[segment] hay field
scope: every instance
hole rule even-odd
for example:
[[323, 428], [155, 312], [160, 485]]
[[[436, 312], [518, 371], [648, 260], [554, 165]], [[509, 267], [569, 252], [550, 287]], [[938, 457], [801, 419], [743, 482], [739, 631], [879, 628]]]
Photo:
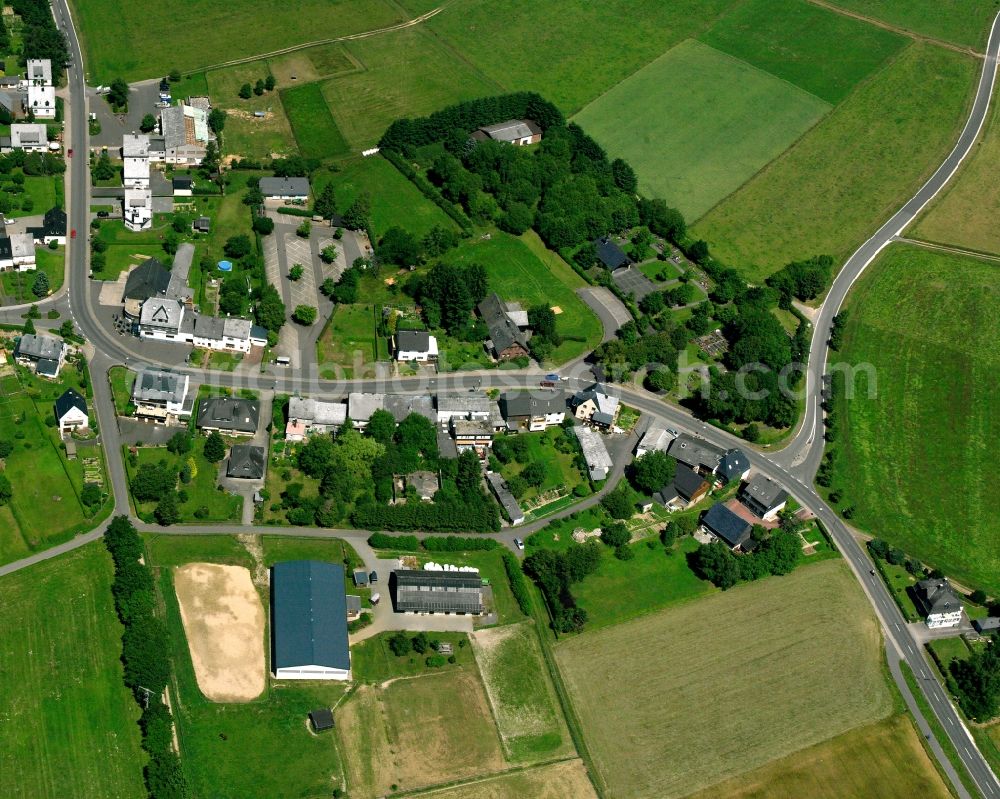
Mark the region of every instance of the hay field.
[[264, 613], [259, 596], [253, 584], [249, 570], [243, 567], [204, 563], [191, 563], [175, 569], [174, 585], [198, 686], [207, 699], [219, 702], [249, 701], [259, 696], [265, 688]]
[[422, 795], [433, 799], [530, 799], [598, 799], [581, 760], [573, 759], [535, 768], [477, 781], [438, 791], [431, 791]]
[[558, 644], [554, 649], [596, 767], [610, 794], [619, 799], [664, 799], [683, 796], [890, 714], [893, 705], [881, 668], [881, 636], [871, 610], [844, 563], [838, 560], [800, 568], [791, 575], [742, 586]]

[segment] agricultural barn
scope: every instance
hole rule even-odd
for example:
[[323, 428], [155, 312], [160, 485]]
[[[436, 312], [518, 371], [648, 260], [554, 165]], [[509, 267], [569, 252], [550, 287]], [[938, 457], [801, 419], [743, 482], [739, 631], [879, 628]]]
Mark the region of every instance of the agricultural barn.
[[449, 613], [478, 615], [482, 613], [482, 581], [478, 572], [463, 572], [428, 570], [397, 570], [392, 573], [396, 612]]
[[343, 565], [312, 561], [290, 561], [275, 564], [272, 568], [272, 661], [275, 677], [279, 679], [310, 679], [351, 680], [351, 670], [347, 623], [347, 611]]

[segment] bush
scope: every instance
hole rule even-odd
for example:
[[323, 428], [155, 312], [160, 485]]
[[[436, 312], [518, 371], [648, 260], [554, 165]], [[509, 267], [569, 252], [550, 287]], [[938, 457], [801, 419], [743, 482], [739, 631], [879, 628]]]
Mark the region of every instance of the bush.
[[295, 308], [291, 318], [297, 323], [304, 326], [309, 326], [315, 323], [318, 315], [317, 309], [314, 306], [300, 305]]
[[[435, 668], [441, 668], [448, 662], [445, 657], [438, 655], [434, 655], [426, 658], [425, 663], [428, 667]], [[455, 662], [453, 655], [452, 657], [452, 662]]]
[[505, 571], [510, 585], [511, 591], [521, 611], [526, 615], [530, 615], [531, 611], [530, 597], [520, 562], [510, 551], [504, 551], [502, 557]]
[[410, 651], [412, 647], [410, 638], [403, 632], [397, 632], [388, 639], [388, 645], [391, 652], [398, 657], [406, 656]]

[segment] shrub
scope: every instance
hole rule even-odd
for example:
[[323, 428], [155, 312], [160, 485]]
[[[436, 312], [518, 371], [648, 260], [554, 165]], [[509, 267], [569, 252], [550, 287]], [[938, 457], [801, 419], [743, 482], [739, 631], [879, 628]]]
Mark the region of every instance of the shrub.
[[506, 574], [510, 585], [511, 591], [521, 611], [526, 615], [530, 615], [531, 611], [530, 597], [520, 562], [510, 551], [502, 552], [502, 558]]

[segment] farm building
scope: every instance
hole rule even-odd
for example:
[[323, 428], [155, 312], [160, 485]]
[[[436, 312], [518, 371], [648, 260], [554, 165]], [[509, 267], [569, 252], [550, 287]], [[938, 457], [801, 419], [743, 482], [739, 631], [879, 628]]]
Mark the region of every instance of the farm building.
[[334, 720], [332, 712], [329, 708], [321, 708], [309, 712], [309, 718], [314, 732], [319, 732], [334, 728]]
[[677, 435], [667, 431], [664, 427], [656, 424], [652, 424], [643, 435], [636, 449], [636, 458], [639, 458], [646, 454], [656, 451], [666, 452]]
[[542, 137], [542, 129], [533, 120], [509, 120], [504, 122], [482, 127], [471, 134], [471, 138], [475, 141], [483, 141], [490, 140], [520, 146], [524, 146], [539, 142]]
[[345, 680], [352, 679], [347, 623], [343, 565], [313, 561], [290, 561], [275, 564], [272, 568], [272, 661], [274, 674], [277, 679], [312, 679]]
[[426, 570], [397, 570], [392, 572], [392, 581], [390, 586], [393, 590], [396, 612], [447, 613], [478, 615], [482, 613], [482, 581], [478, 572], [469, 572]]
[[527, 313], [521, 310], [519, 305], [506, 304], [496, 293], [492, 293], [479, 303], [477, 309], [488, 330], [490, 338], [485, 343], [490, 355], [498, 361], [529, 356], [528, 341], [524, 329], [528, 326]]
[[987, 635], [1000, 632], [1000, 617], [990, 616], [985, 618], [972, 620], [972, 624], [976, 631], [983, 635]]

